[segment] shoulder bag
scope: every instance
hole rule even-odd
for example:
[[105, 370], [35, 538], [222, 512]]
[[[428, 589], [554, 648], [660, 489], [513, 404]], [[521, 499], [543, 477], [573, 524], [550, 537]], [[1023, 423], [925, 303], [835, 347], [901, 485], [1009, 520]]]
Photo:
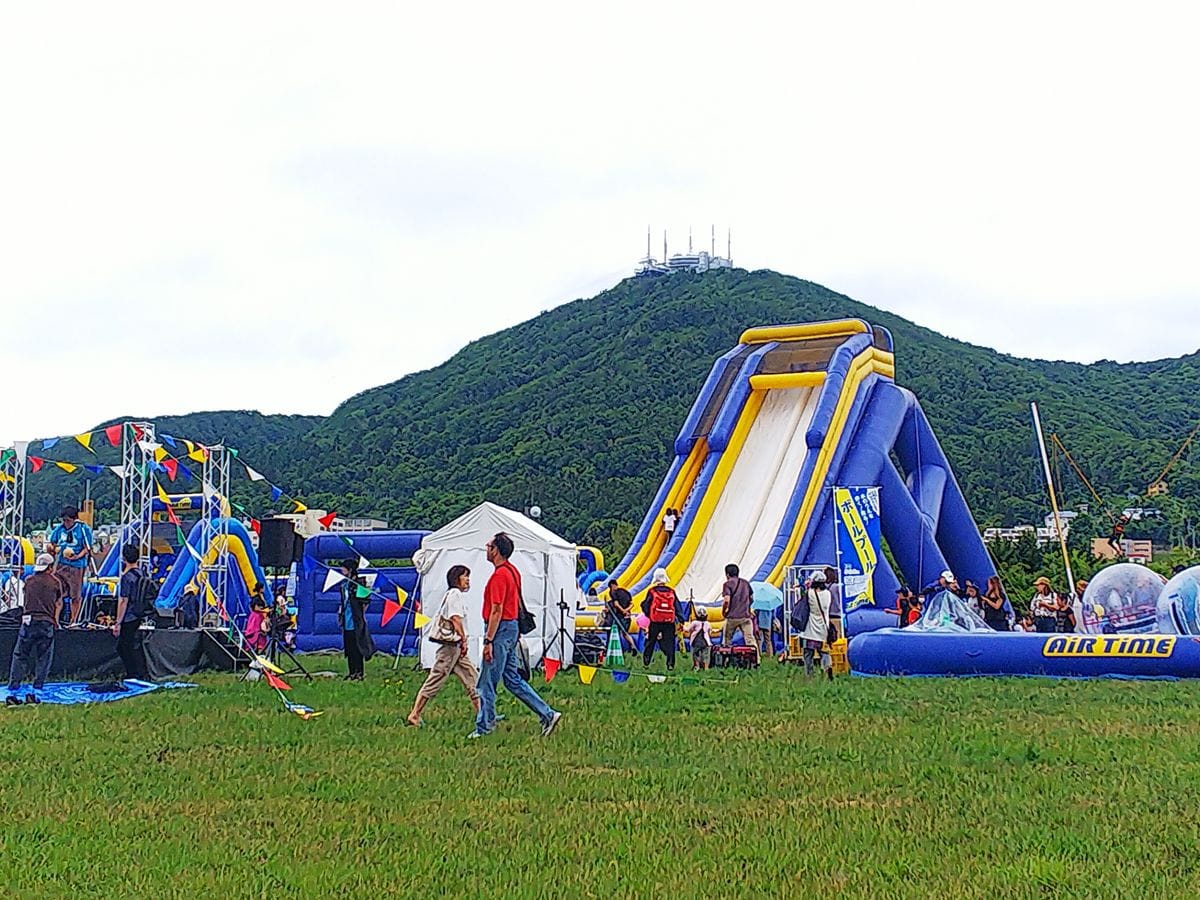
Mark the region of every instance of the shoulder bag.
[[450, 619], [444, 615], [447, 603], [449, 590], [443, 598], [442, 604], [434, 621], [434, 627], [429, 636], [430, 641], [444, 645], [458, 645], [462, 640]]

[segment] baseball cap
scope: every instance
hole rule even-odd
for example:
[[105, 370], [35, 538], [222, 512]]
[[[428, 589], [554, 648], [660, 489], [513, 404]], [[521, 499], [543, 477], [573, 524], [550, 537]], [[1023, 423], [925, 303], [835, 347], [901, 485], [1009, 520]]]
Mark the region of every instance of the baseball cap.
[[54, 564], [54, 558], [51, 554], [45, 553], [41, 553], [36, 558], [34, 568], [34, 572], [39, 572], [44, 571]]
[[946, 570], [942, 571], [940, 578], [947, 581], [954, 581], [955, 579], [954, 573], [950, 570]]

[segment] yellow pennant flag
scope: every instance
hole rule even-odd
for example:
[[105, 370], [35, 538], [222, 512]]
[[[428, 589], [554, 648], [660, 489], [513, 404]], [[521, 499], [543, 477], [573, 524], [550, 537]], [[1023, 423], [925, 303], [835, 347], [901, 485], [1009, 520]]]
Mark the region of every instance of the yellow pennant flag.
[[578, 672], [581, 683], [587, 685], [591, 684], [597, 671], [597, 667], [582, 665], [578, 665]]
[[257, 655], [254, 660], [263, 668], [275, 674], [283, 674], [283, 670], [277, 666], [264, 656], [260, 655]]
[[65, 472], [72, 473], [76, 471], [78, 467], [70, 463], [58, 461], [54, 464]]
[[94, 453], [91, 447], [92, 432], [79, 434], [74, 436], [74, 439], [82, 446], [90, 452]]
[[155, 478], [154, 482], [158, 499], [162, 501], [166, 506], [170, 507], [171, 505], [169, 498], [159, 482]]
[[418, 612], [414, 614], [414, 623], [416, 628], [422, 628], [431, 621], [431, 618]]
[[408, 598], [408, 593], [398, 586], [396, 589], [397, 601], [398, 605], [402, 607]]
[[304, 512], [308, 509], [306, 505], [297, 500], [293, 500], [294, 506], [295, 507], [294, 512], [300, 513]]
[[154, 458], [155, 462], [160, 462], [169, 455], [165, 448], [158, 446], [154, 451]]
[[206, 581], [204, 586], [205, 586], [206, 599], [207, 605], [214, 608], [218, 608], [219, 606], [218, 600], [213, 589], [210, 584]]

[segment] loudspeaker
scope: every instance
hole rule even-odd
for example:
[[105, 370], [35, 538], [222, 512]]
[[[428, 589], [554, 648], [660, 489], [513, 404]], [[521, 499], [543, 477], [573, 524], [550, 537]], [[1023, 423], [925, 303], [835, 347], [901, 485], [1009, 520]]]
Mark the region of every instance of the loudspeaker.
[[283, 518], [262, 519], [258, 551], [260, 564], [265, 568], [288, 568], [297, 558], [297, 547], [302, 549], [303, 542], [295, 532], [293, 521]]

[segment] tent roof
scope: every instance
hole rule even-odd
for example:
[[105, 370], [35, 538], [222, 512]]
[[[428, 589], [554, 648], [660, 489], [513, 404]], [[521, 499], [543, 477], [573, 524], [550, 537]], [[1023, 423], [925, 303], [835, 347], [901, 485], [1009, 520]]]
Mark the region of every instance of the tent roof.
[[576, 546], [523, 514], [488, 502], [483, 503], [423, 538], [421, 544], [422, 550], [482, 550], [488, 538], [500, 531], [510, 534], [518, 550], [560, 550], [576, 552]]

